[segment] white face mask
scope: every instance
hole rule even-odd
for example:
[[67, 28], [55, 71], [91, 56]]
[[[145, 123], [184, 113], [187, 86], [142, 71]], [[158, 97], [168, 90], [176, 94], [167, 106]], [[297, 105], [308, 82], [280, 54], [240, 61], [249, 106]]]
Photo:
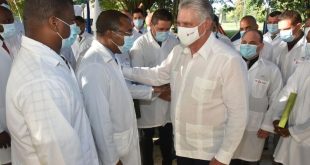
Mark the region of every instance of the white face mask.
[[204, 23], [203, 21], [202, 23], [201, 23], [197, 26], [192, 28], [182, 27], [178, 27], [178, 36], [180, 40], [180, 41], [183, 45], [188, 46], [195, 42], [196, 41], [203, 35], [204, 35], [206, 31], [201, 35], [199, 35], [198, 27]]

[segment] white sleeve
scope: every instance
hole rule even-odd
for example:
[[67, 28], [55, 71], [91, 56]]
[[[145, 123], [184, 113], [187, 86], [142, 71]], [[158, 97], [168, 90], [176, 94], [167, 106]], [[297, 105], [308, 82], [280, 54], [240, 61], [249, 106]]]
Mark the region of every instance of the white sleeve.
[[72, 91], [69, 91], [66, 85], [56, 81], [43, 79], [31, 83], [27, 85], [18, 92], [15, 98], [18, 106], [20, 106], [21, 114], [24, 118], [27, 128], [38, 158], [42, 164], [57, 164], [61, 165], [70, 164], [83, 164], [83, 156], [79, 137], [73, 128], [72, 113], [74, 110], [70, 109], [72, 103], [70, 98], [72, 98]]
[[[114, 133], [112, 120], [110, 114], [111, 109], [109, 103], [110, 89], [110, 83], [111, 83], [107, 73], [106, 74], [103, 68], [97, 64], [92, 64], [91, 66], [87, 66], [82, 69], [84, 70], [78, 71], [78, 80], [81, 86], [85, 102], [86, 112], [88, 116], [90, 121], [99, 159], [103, 164], [115, 164], [119, 161], [120, 157], [117, 151], [116, 145], [113, 139], [113, 135]], [[94, 70], [101, 70], [101, 72], [94, 72]]]
[[[267, 91], [269, 106], [271, 106], [275, 100], [283, 86], [283, 83], [281, 73], [279, 69], [277, 68], [275, 68], [272, 73], [271, 76], [272, 78], [270, 82], [270, 86], [268, 92]], [[267, 111], [265, 114], [264, 120], [263, 120], [261, 128], [264, 130], [271, 132], [273, 132], [274, 129], [273, 124], [272, 115], [272, 111], [270, 110], [271, 111]]]
[[271, 111], [272, 113], [272, 121], [278, 120], [281, 118], [283, 111], [285, 107], [290, 94], [297, 91], [297, 84], [298, 74], [300, 74], [298, 70], [300, 69], [298, 67], [297, 69], [293, 75], [288, 79], [287, 83], [281, 91], [278, 96], [270, 107], [268, 111]]
[[157, 66], [152, 68], [144, 67], [128, 68], [124, 67], [123, 69], [123, 73], [126, 78], [133, 81], [152, 86], [158, 86], [170, 83], [170, 77], [171, 67], [175, 52], [175, 49], [171, 51], [171, 52], [168, 56], [161, 64]]
[[133, 99], [149, 100], [152, 99], [153, 92], [153, 88], [150, 86], [144, 85], [134, 84], [128, 80], [126, 80], [126, 83], [129, 90], [131, 94]]
[[248, 103], [249, 94], [248, 93], [248, 88], [247, 71], [246, 67], [244, 63], [240, 57], [233, 57], [223, 66], [222, 75], [222, 82], [223, 86], [222, 93], [224, 103], [227, 109], [227, 120], [225, 128], [225, 133], [224, 137], [223, 142], [216, 155], [215, 156], [216, 159], [225, 164], [229, 164], [234, 152], [239, 144], [242, 138], [246, 125], [249, 106]]

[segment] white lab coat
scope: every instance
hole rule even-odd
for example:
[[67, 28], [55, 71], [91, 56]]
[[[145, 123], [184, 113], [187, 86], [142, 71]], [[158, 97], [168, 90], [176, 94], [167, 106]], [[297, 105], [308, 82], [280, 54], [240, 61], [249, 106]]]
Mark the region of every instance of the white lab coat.
[[73, 43], [72, 48], [74, 56], [76, 60], [76, 67], [77, 69], [79, 65], [86, 52], [90, 47], [92, 43], [93, 39], [94, 41], [94, 36], [85, 31], [81, 36], [82, 38], [79, 42], [79, 35], [77, 38], [75, 42]]
[[142, 33], [143, 34], [139, 33], [139, 30], [134, 27], [133, 30], [133, 41], [135, 41], [141, 36], [147, 33], [147, 29], [145, 28], [143, 28], [140, 30]]
[[310, 105], [310, 62], [307, 61], [297, 67], [297, 68], [293, 75], [288, 79], [286, 86], [282, 90], [273, 105], [273, 120], [277, 120], [280, 119], [290, 93], [294, 92], [297, 93], [297, 98], [294, 106], [289, 117], [288, 126], [291, 136], [285, 138], [281, 137], [275, 151], [274, 155], [275, 161], [283, 164], [284, 165], [304, 165], [309, 164], [310, 160], [310, 155], [309, 157], [310, 149], [310, 113], [309, 109]]
[[20, 49], [21, 45], [21, 40], [22, 34], [17, 32], [16, 33], [16, 34], [9, 38], [5, 40], [4, 41], [8, 48], [10, 52], [10, 54], [12, 57], [16, 57]]
[[233, 47], [233, 45], [230, 39], [226, 36], [218, 32], [216, 33], [215, 33], [218, 39], [230, 46]]
[[305, 39], [304, 37], [300, 39], [290, 51], [288, 51], [287, 44], [286, 42], [282, 41], [280, 43], [277, 47], [274, 47], [274, 54], [272, 60], [275, 64], [277, 64], [282, 74], [282, 76], [284, 84], [285, 85], [288, 79], [294, 72], [297, 66], [304, 61], [305, 61], [305, 48], [306, 42], [305, 44]]
[[66, 47], [68, 48], [62, 48], [60, 53], [61, 53], [62, 56], [66, 58], [65, 59], [69, 62], [71, 66], [74, 71], [76, 70], [76, 60], [74, 56], [73, 51], [71, 47]]
[[[147, 85], [135, 84], [130, 81], [125, 79], [127, 86], [130, 92], [133, 99], [136, 99], [149, 100], [153, 99], [153, 89], [152, 87]], [[118, 65], [126, 67], [131, 67], [130, 57], [128, 53], [125, 52], [121, 54], [115, 54], [115, 60], [117, 61]]]
[[[260, 57], [273, 62], [271, 59], [272, 59], [273, 55], [273, 49], [274, 49], [270, 43], [264, 41], [263, 44], [264, 42], [264, 46], [260, 53]], [[239, 39], [237, 40], [232, 43], [235, 49], [239, 52], [240, 52], [241, 39]]]
[[279, 33], [275, 35], [277, 36], [273, 39], [271, 38], [272, 34], [270, 32], [266, 32], [268, 33], [265, 33], [263, 37], [264, 41], [265, 42], [266, 42], [272, 45], [272, 47], [277, 47], [280, 43], [282, 41], [280, 37]]
[[[132, 67], [154, 67], [161, 64], [161, 62], [165, 60], [171, 51], [179, 42], [175, 37], [169, 35], [168, 39], [162, 43], [161, 47], [153, 37], [151, 32], [146, 33], [148, 34], [142, 36], [136, 40], [130, 52], [132, 63]], [[138, 128], [151, 128], [165, 125], [171, 121], [170, 110], [170, 102], [163, 100], [159, 98], [156, 98], [152, 101], [146, 101], [140, 100], [139, 102], [140, 104], [141, 118], [138, 119]]]
[[136, 118], [132, 98], [127, 87], [119, 65], [115, 61], [112, 52], [96, 40], [94, 40], [92, 45], [83, 58], [77, 72], [77, 77], [84, 95], [84, 99], [86, 106], [86, 111], [90, 119], [99, 158], [102, 165], [115, 165], [120, 159], [124, 165], [141, 165], [140, 158], [139, 142]]
[[[6, 131], [8, 134], [8, 131], [6, 123], [6, 109], [5, 98], [7, 82], [9, 75], [11, 67], [12, 62], [13, 60], [11, 55], [7, 53], [7, 51], [2, 48], [2, 40], [0, 40], [0, 133], [4, 131]], [[9, 148], [7, 149], [0, 149], [0, 164], [5, 164], [10, 162], [11, 160], [11, 149]]]
[[252, 162], [260, 160], [261, 156], [264, 146], [265, 139], [258, 138], [257, 135], [258, 130], [262, 127], [263, 123], [266, 123], [263, 125], [272, 125], [272, 121], [270, 117], [266, 113], [269, 105], [274, 101], [282, 87], [282, 80], [281, 73], [276, 65], [271, 62], [261, 58], [248, 70], [249, 78], [249, 89], [250, 93], [249, 102], [249, 116], [247, 125], [246, 130], [240, 143], [237, 149], [234, 154], [234, 158]]
[[60, 56], [46, 45], [26, 37], [22, 37], [22, 46], [18, 55], [15, 59], [13, 64], [7, 85], [6, 97], [7, 123], [12, 139], [11, 145], [12, 149], [12, 164], [21, 165], [32, 165], [49, 164], [66, 165], [70, 164], [83, 165], [87, 164], [94, 165], [98, 165], [98, 159], [88, 118], [85, 112], [83, 101], [73, 70], [68, 67]]
[[172, 120], [174, 131], [176, 155], [195, 159], [210, 160], [214, 157], [222, 163], [229, 164], [234, 152], [238, 145], [242, 137], [246, 124], [248, 105], [247, 69], [243, 61], [238, 53], [224, 43], [218, 40], [211, 34], [205, 44], [201, 47], [199, 51], [192, 56], [189, 48], [185, 48], [180, 45], [176, 46], [169, 55], [167, 59], [162, 62], [161, 65], [151, 68], [123, 68], [123, 72], [126, 77], [132, 80], [156, 86], [170, 83], [172, 92], [171, 109]]

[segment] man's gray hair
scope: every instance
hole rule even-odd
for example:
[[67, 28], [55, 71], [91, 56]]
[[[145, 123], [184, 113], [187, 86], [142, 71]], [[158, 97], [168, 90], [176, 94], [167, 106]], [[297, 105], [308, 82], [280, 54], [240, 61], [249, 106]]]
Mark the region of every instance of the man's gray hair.
[[193, 9], [193, 11], [197, 12], [197, 16], [201, 17], [200, 18], [200, 21], [204, 21], [205, 19], [209, 17], [210, 18], [213, 20], [213, 9], [209, 1], [210, 0], [182, 0], [179, 5], [179, 12], [182, 9]]

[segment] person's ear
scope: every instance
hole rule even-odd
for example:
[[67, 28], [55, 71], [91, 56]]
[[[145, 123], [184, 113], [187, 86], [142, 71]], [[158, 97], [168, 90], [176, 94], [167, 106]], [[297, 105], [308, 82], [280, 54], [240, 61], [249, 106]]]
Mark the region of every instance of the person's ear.
[[57, 26], [59, 21], [58, 20], [56, 17], [52, 16], [53, 17], [49, 17], [48, 20], [48, 24], [50, 28], [51, 29], [56, 32], [59, 32], [58, 27], [59, 26]]
[[298, 23], [295, 27], [296, 27], [296, 29], [300, 30], [302, 26], [302, 23]]

